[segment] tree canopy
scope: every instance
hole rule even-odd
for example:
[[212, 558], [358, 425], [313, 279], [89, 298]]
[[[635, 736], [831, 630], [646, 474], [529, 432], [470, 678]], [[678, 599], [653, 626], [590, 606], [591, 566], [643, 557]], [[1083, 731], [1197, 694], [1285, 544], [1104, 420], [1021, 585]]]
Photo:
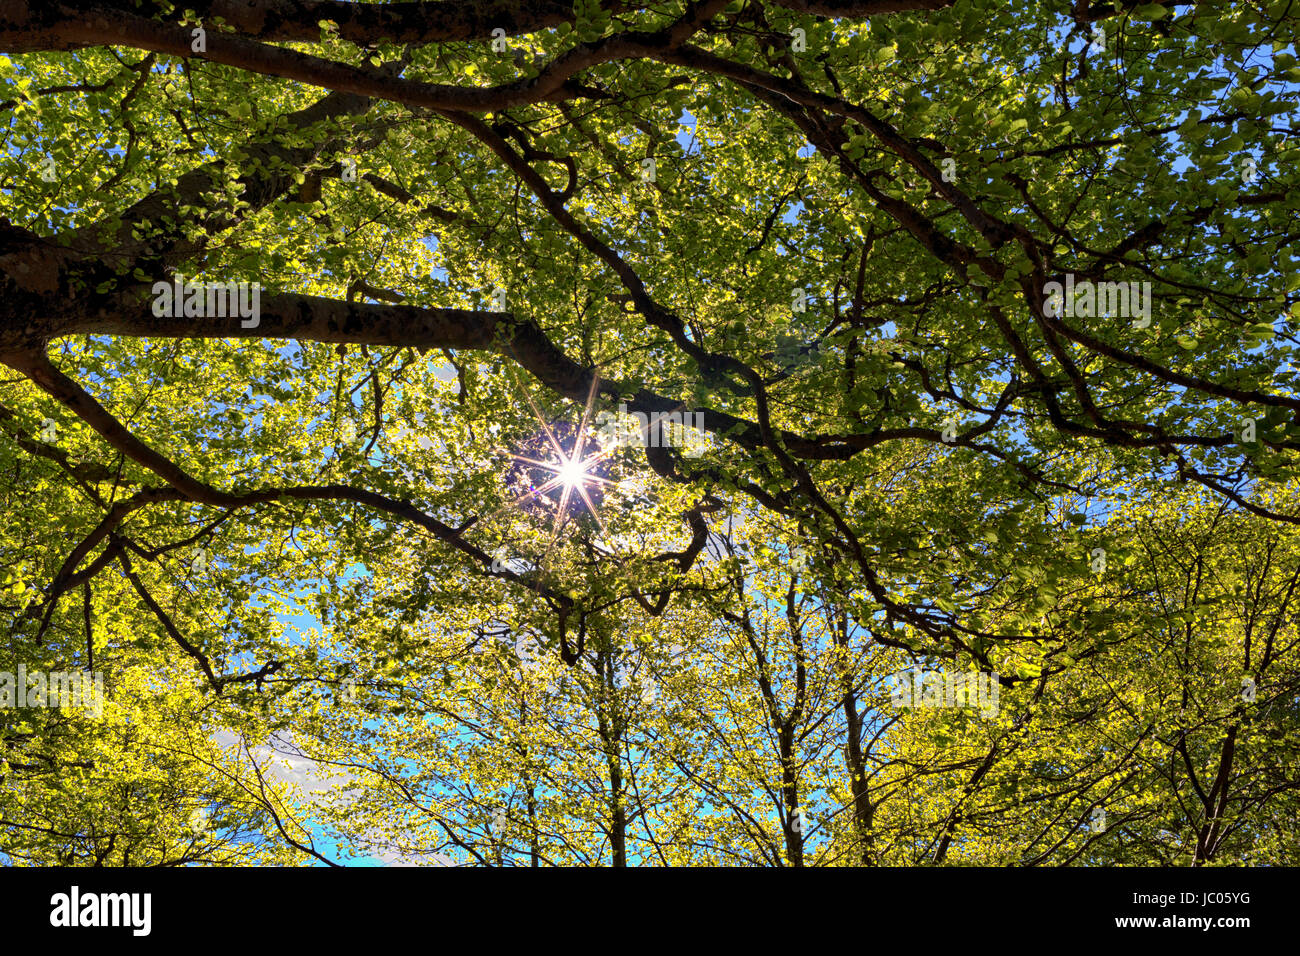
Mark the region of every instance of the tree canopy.
[[102, 675], [102, 708], [0, 706], [0, 860], [21, 865], [321, 864], [367, 859], [456, 865], [1207, 865], [1300, 863], [1300, 401], [1294, 357], [1300, 331], [1297, 8], [1287, 0], [1212, 5], [966, 0], [484, 0], [413, 2], [91, 0], [83, 5], [0, 3], [0, 626], [0, 672]]

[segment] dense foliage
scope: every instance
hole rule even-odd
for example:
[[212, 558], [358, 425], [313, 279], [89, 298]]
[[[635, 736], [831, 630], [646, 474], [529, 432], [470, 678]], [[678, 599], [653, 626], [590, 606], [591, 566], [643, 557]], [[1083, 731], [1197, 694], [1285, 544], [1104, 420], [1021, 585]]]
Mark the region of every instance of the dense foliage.
[[[874, 0], [331, 2], [95, 0], [77, 5], [0, 3], [0, 579], [0, 671], [102, 673], [103, 708], [0, 707], [0, 858], [14, 864], [307, 864], [355, 859], [491, 865], [1208, 865], [1300, 862], [1300, 410], [1294, 354], [1300, 325], [1297, 7], [1289, 0], [1194, 4]], [[692, 415], [644, 447], [607, 424]], [[186, 294], [185, 281], [239, 285], [244, 301]], [[966, 705], [922, 691], [946, 681], [981, 691]]]

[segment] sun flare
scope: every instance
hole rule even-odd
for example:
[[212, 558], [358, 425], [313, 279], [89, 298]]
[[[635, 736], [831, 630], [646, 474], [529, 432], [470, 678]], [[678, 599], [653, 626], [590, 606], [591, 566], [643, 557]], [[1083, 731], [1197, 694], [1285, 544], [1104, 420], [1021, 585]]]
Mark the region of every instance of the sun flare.
[[557, 473], [565, 487], [571, 488], [584, 480], [587, 476], [585, 463], [576, 456], [563, 459]]

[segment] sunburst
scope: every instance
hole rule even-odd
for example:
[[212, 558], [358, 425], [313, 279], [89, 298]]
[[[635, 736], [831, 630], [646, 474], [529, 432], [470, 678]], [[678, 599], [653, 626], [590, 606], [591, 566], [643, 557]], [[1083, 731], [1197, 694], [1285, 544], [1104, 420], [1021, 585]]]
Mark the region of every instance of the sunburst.
[[[523, 394], [547, 441], [553, 454], [545, 460], [509, 453], [514, 461], [549, 473], [552, 477], [502, 507], [486, 518], [488, 523], [506, 512], [520, 508], [529, 502], [558, 489], [561, 493], [549, 541], [536, 566], [542, 572], [547, 559], [554, 550], [570, 514], [570, 504], [576, 494], [598, 526], [605, 539], [609, 541], [609, 533], [589, 492], [593, 486], [613, 487], [616, 483], [594, 472], [594, 468], [616, 452], [618, 445], [586, 455], [590, 440], [589, 428], [600, 380], [598, 375], [593, 375], [580, 423], [570, 449], [566, 450], [529, 392], [521, 386], [513, 370], [506, 367], [517, 390]], [[656, 421], [648, 421], [642, 430], [648, 430]]]
[[566, 449], [528, 391], [522, 388], [511, 370], [510, 375], [516, 387], [525, 397], [549, 444], [553, 454], [544, 461], [511, 452], [510, 456], [514, 461], [548, 472], [552, 477], [504, 506], [488, 517], [488, 521], [557, 489], [562, 491], [547, 547], [538, 563], [539, 570], [543, 569], [547, 559], [556, 546], [569, 516], [569, 507], [575, 493], [607, 538], [608, 531], [589, 492], [591, 486], [613, 486], [614, 482], [593, 472], [594, 467], [614, 452], [613, 448], [586, 455], [589, 438], [589, 426], [600, 379], [594, 374], [571, 451]]

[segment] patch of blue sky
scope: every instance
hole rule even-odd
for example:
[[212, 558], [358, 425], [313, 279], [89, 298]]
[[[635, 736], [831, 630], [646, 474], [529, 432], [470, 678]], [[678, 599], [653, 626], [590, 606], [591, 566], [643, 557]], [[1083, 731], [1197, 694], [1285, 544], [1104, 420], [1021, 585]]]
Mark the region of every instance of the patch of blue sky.
[[681, 128], [674, 137], [687, 155], [699, 154], [702, 150], [696, 135], [697, 124], [695, 116], [684, 109], [677, 121]]
[[[426, 247], [436, 263], [438, 260], [438, 252], [440, 245], [440, 241], [438, 237], [432, 233], [423, 237], [421, 241]], [[438, 264], [432, 267], [429, 274], [436, 280], [443, 283], [447, 282], [449, 278], [449, 273], [443, 265]]]

